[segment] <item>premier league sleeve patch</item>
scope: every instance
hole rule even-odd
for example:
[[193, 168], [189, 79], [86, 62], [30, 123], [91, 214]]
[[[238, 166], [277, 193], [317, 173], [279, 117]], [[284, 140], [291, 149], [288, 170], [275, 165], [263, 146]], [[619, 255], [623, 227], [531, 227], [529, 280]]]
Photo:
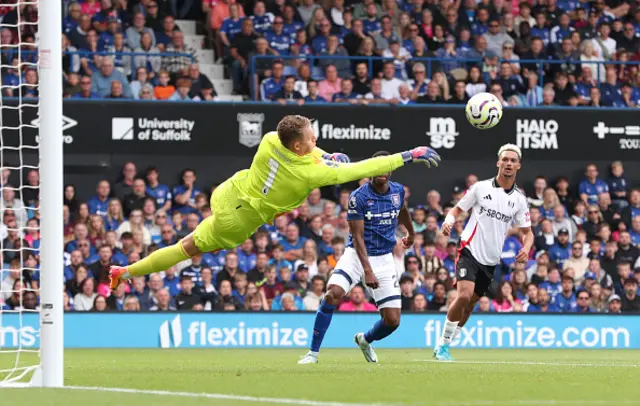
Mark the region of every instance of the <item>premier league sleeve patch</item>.
[[357, 203], [356, 196], [352, 196], [349, 201], [348, 208], [353, 209], [355, 209], [357, 207]]
[[399, 194], [394, 194], [390, 197], [392, 198], [392, 204], [395, 206], [393, 207], [399, 208], [400, 206], [401, 201], [400, 196]]

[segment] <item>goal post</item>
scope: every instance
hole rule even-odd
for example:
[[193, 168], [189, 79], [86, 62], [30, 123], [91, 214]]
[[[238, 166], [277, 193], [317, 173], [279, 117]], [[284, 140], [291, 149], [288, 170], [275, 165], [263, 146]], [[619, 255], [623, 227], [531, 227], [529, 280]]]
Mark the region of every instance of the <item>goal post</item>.
[[40, 249], [41, 276], [40, 293], [40, 361], [41, 371], [36, 371], [31, 381], [33, 386], [62, 387], [64, 383], [63, 305], [63, 294], [62, 290], [64, 278], [62, 255], [64, 249], [63, 238], [63, 185], [62, 92], [62, 52], [60, 39], [62, 15], [60, 2], [49, 0], [39, 0], [38, 36], [39, 40], [39, 146], [40, 168], [40, 237], [42, 242]]

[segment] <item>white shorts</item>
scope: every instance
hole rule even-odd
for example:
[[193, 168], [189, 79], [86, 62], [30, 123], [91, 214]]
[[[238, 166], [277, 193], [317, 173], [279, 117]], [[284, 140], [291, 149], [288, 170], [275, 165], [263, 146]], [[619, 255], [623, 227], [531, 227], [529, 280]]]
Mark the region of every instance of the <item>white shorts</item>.
[[[379, 283], [379, 287], [372, 291], [378, 309], [387, 308], [401, 308], [401, 294], [399, 284], [399, 280], [392, 252], [386, 255], [369, 257], [369, 261], [376, 277]], [[355, 249], [348, 247], [339, 260], [328, 282], [328, 286], [333, 285], [338, 285], [347, 293], [364, 278], [364, 271], [361, 262], [356, 253]]]

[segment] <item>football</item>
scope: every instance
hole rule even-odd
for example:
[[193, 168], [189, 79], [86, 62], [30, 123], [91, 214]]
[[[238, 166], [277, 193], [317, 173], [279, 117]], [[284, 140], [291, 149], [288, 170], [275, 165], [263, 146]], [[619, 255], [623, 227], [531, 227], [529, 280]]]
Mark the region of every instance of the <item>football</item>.
[[470, 124], [479, 129], [490, 129], [497, 125], [501, 119], [503, 110], [502, 104], [498, 98], [489, 93], [478, 93], [471, 98], [466, 104], [465, 113]]

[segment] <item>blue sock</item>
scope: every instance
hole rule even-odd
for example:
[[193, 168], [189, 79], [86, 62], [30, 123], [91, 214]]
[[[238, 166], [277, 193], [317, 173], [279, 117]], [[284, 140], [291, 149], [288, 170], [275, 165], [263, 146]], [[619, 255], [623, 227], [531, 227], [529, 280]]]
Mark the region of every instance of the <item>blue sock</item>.
[[313, 335], [310, 348], [310, 351], [319, 352], [324, 336], [331, 322], [332, 316], [336, 306], [330, 305], [323, 300], [317, 312], [313, 330]]
[[398, 327], [390, 327], [384, 324], [383, 319], [379, 319], [369, 331], [365, 333], [364, 338], [369, 343], [380, 340], [388, 336], [394, 332]]

